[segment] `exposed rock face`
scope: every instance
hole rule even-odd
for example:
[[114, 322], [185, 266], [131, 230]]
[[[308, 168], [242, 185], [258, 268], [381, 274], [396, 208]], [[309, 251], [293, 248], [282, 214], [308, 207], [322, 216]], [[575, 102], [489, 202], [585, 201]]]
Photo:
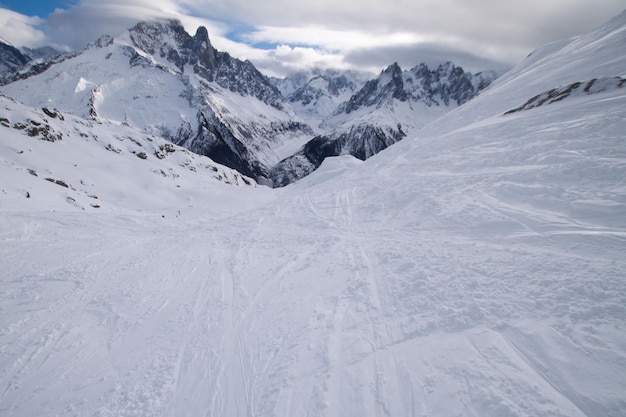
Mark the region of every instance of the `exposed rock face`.
[[350, 113], [362, 107], [375, 106], [379, 107], [392, 100], [422, 102], [429, 106], [438, 106], [461, 105], [473, 97], [481, 90], [485, 88], [498, 76], [494, 73], [481, 73], [474, 75], [448, 62], [432, 70], [425, 64], [421, 64], [407, 71], [402, 71], [398, 64], [394, 63], [384, 70], [378, 78], [368, 81], [362, 89], [336, 110], [334, 114]]
[[283, 107], [284, 99], [278, 90], [248, 61], [244, 61], [231, 57], [228, 53], [217, 51], [211, 44], [206, 27], [199, 27], [193, 37], [188, 34], [180, 22], [175, 20], [161, 22], [143, 22], [130, 29], [130, 37], [134, 44], [143, 51], [151, 55], [165, 59], [172, 64], [182, 73], [188, 68], [209, 82], [215, 82], [222, 87], [245, 96], [253, 96], [267, 104], [279, 109]]
[[54, 48], [49, 46], [37, 48], [17, 48], [7, 43], [0, 40], [0, 85], [4, 85], [14, 81], [36, 75], [44, 71], [53, 64], [73, 54], [64, 54]]
[[298, 153], [280, 162], [271, 172], [274, 187], [281, 187], [304, 177], [319, 167], [325, 158], [335, 156], [350, 154], [361, 160], [365, 160], [404, 138], [405, 134], [400, 125], [395, 129], [385, 126], [375, 126], [367, 124], [355, 125], [349, 132], [342, 133], [335, 137], [331, 137], [323, 135], [317, 136], [306, 144]]
[[595, 94], [607, 91], [613, 91], [622, 88], [626, 83], [626, 79], [621, 77], [604, 77], [606, 78], [594, 79], [584, 82], [576, 82], [546, 91], [529, 99], [527, 102], [520, 106], [505, 112], [505, 115], [528, 110], [545, 105], [551, 104], [573, 97], [577, 97], [583, 95]]
[[24, 54], [18, 49], [9, 44], [0, 41], [0, 73], [8, 71], [14, 71], [23, 66], [32, 59]]

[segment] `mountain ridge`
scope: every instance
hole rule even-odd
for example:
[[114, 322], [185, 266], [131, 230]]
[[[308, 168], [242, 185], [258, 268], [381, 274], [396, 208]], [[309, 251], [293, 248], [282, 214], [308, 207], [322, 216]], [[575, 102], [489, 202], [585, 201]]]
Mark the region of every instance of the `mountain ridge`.
[[61, 109], [92, 119], [109, 120], [134, 126], [151, 133], [158, 133], [174, 143], [186, 145], [194, 152], [202, 153], [263, 183], [268, 183], [266, 164], [281, 156], [274, 156], [272, 147], [294, 137], [309, 134], [309, 128], [303, 123], [294, 123], [294, 114], [278, 90], [250, 63], [232, 58], [228, 53], [216, 51], [211, 45], [206, 29], [199, 27], [194, 38], [186, 33], [179, 21], [169, 20], [138, 24], [117, 38], [104, 36], [83, 51], [47, 66], [45, 70], [24, 80], [18, 80], [2, 87], [4, 92], [34, 106], [50, 103]]
[[272, 170], [275, 186], [285, 186], [306, 176], [319, 167], [325, 158], [348, 154], [364, 160], [378, 153], [403, 139], [409, 134], [414, 134], [423, 126], [450, 110], [467, 102], [490, 84], [499, 74], [487, 71], [475, 74], [467, 72], [448, 61], [431, 70], [426, 64], [420, 64], [404, 72], [396, 62], [383, 70], [377, 78], [368, 81], [347, 100], [342, 103], [320, 123], [323, 131], [306, 144], [295, 154], [279, 162]]
[[[104, 35], [80, 53], [64, 54], [48, 59], [38, 59], [6, 76], [3, 91], [33, 106], [53, 105], [90, 119], [128, 124], [154, 134], [159, 134], [174, 143], [206, 156], [266, 185], [283, 186], [316, 169], [325, 157], [346, 153], [365, 159], [398, 141], [433, 117], [471, 97], [488, 84], [488, 77], [483, 77], [482, 84], [468, 81], [474, 76], [449, 63], [432, 72], [424, 65], [415, 67], [412, 76], [395, 64], [384, 70], [378, 78], [365, 82], [364, 75], [353, 72], [312, 71], [309, 78], [297, 74], [291, 81], [270, 79], [259, 72], [250, 61], [241, 61], [213, 48], [206, 28], [200, 26], [193, 36], [186, 32], [179, 20], [163, 20], [139, 23], [116, 38]], [[415, 112], [413, 108], [420, 101], [430, 107], [437, 106], [437, 111]], [[427, 86], [432, 89], [417, 95], [411, 83]], [[383, 115], [376, 115], [375, 109], [382, 109]], [[288, 94], [285, 98], [278, 87]]]

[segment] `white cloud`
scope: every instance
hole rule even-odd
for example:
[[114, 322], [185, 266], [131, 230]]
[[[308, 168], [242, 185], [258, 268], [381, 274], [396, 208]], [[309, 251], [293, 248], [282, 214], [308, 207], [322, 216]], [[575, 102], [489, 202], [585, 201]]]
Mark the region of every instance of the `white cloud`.
[[78, 6], [68, 9], [58, 9], [49, 15], [43, 27], [47, 34], [55, 43], [68, 45], [73, 49], [81, 49], [104, 34], [115, 36], [142, 20], [149, 20], [167, 17], [175, 17], [179, 14], [175, 3], [168, 1], [154, 1], [151, 6], [148, 2], [139, 0], [98, 2], [100, 1], [83, 0]]
[[21, 46], [36, 47], [44, 45], [47, 39], [46, 35], [37, 27], [42, 23], [42, 19], [35, 17], [29, 17], [12, 11], [7, 9], [0, 8], [0, 37], [12, 44], [19, 47]]
[[392, 45], [405, 45], [427, 41], [428, 37], [420, 33], [401, 32], [374, 34], [359, 30], [338, 30], [321, 27], [279, 27], [261, 26], [253, 32], [243, 35], [243, 39], [252, 43], [285, 43], [320, 47], [327, 50], [342, 51], [370, 47], [376, 47]]
[[526, 0], [522, 2], [510, 2], [499, 0], [389, 0], [383, 1], [365, 0], [322, 0], [299, 2], [288, 0], [266, 0], [262, 2], [252, 2], [248, 0], [187, 0], [185, 6], [199, 14], [211, 14], [216, 19], [239, 22], [256, 29], [241, 38], [247, 41], [309, 46], [344, 53], [371, 48], [390, 48], [439, 44], [448, 50], [456, 50], [511, 64], [517, 63], [533, 50], [543, 44], [589, 31], [622, 10], [624, 6], [623, 0]]
[[410, 62], [409, 54], [416, 55], [413, 65], [429, 59], [441, 59], [442, 52], [451, 53], [450, 60], [463, 59], [476, 65], [489, 65], [493, 62], [515, 64], [534, 49], [548, 42], [586, 32], [624, 9], [623, 0], [526, 0], [522, 2], [508, 2], [500, 0], [340, 0], [320, 0], [303, 2], [290, 0], [267, 0], [260, 2], [249, 0], [87, 0], [80, 0], [77, 6], [53, 12], [45, 21], [6, 11], [0, 13], [0, 35], [15, 44], [32, 46], [45, 42], [80, 49], [103, 34], [117, 35], [139, 21], [165, 17], [180, 19], [192, 35], [199, 24], [206, 26], [213, 44], [239, 58], [252, 60], [259, 68], [276, 73], [319, 65], [343, 68], [356, 65], [380, 69], [395, 61]]
[[325, 68], [350, 69], [351, 67], [344, 59], [343, 55], [312, 48], [302, 47], [293, 47], [286, 45], [280, 45], [272, 50], [265, 50], [257, 52], [257, 56], [250, 58], [260, 70], [270, 75], [279, 76], [296, 71], [317, 68]]

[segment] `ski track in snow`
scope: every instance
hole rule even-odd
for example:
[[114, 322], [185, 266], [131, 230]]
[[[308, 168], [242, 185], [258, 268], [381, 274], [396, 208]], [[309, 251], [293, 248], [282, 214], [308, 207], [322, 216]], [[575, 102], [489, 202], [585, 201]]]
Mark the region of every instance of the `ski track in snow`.
[[[315, 416], [438, 416], [445, 415], [622, 416], [626, 403], [618, 395], [626, 385], [621, 369], [626, 365], [624, 253], [626, 239], [618, 217], [606, 217], [604, 226], [560, 204], [567, 199], [582, 201], [576, 193], [585, 193], [585, 184], [561, 193], [562, 200], [532, 199], [533, 193], [549, 190], [550, 183], [533, 190], [534, 178], [554, 168], [563, 169], [576, 160], [563, 160], [564, 165], [503, 161], [499, 157], [517, 152], [480, 139], [466, 145], [465, 155], [478, 154], [485, 162], [480, 170], [464, 171], [463, 160], [442, 162], [436, 152], [425, 156], [418, 174], [400, 152], [393, 165], [373, 171], [379, 181], [364, 180], [360, 187], [341, 181], [281, 191], [271, 204], [214, 220], [190, 209], [181, 217], [55, 213], [3, 213], [1, 237], [2, 346], [0, 412], [7, 415], [64, 414], [111, 416], [249, 416], [292, 415]], [[611, 385], [617, 397], [603, 398]], [[517, 200], [516, 191], [524, 190], [524, 200]], [[601, 204], [608, 214], [617, 209]]]

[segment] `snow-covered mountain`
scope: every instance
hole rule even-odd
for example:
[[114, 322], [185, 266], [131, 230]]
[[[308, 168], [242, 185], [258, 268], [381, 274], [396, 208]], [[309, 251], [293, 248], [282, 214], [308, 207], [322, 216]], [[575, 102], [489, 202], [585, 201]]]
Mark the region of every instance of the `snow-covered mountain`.
[[281, 79], [270, 78], [270, 82], [278, 88], [297, 114], [304, 119], [314, 128], [319, 127], [323, 119], [330, 115], [340, 104], [346, 101], [362, 87], [369, 78], [369, 74], [349, 70], [343, 71], [328, 69], [324, 70], [316, 69], [311, 71], [300, 71]]
[[[452, 110], [365, 162], [347, 155], [326, 159], [315, 173], [281, 189], [228, 185], [212, 177], [211, 161], [184, 151], [137, 128], [106, 122], [89, 121], [47, 106], [27, 107], [2, 96], [0, 102], [0, 385], [0, 414], [14, 416], [51, 415], [107, 416], [321, 416], [620, 417], [626, 415], [626, 332], [626, 209], [625, 74], [626, 11], [595, 31], [540, 48], [472, 100]], [[188, 158], [197, 171], [182, 166]]]
[[118, 38], [104, 36], [84, 51], [54, 64], [43, 73], [10, 83], [1, 89], [4, 93], [32, 106], [55, 106], [61, 110], [94, 120], [112, 121], [141, 129], [147, 133], [160, 135], [197, 153], [211, 157], [215, 161], [233, 168], [262, 182], [269, 182], [267, 175], [268, 167], [288, 155], [290, 144], [296, 140], [296, 148], [311, 135], [311, 129], [298, 119], [278, 90], [248, 61], [243, 62], [213, 48], [205, 28], [200, 27], [194, 36], [189, 36], [178, 21], [139, 23]]
[[341, 104], [321, 122], [321, 127], [325, 130], [306, 144], [296, 153], [280, 162], [272, 171], [275, 186], [286, 185], [311, 173], [328, 157], [349, 154], [363, 160], [374, 155], [415, 132], [428, 123], [471, 99], [493, 82], [499, 74], [489, 70], [475, 75], [467, 72], [448, 61], [432, 71], [426, 64], [421, 64], [407, 71], [403, 71], [397, 63], [391, 65], [380, 74], [378, 78], [367, 81], [363, 87]]
[[30, 60], [29, 57], [24, 55], [19, 49], [14, 47], [14, 46], [0, 40], [0, 74], [7, 72], [12, 72], [23, 66]]
[[51, 46], [45, 46], [41, 47], [34, 48], [24, 47], [20, 48], [20, 50], [24, 55], [29, 57], [31, 60], [42, 59], [51, 59], [56, 57], [62, 54], [63, 52]]
[[63, 53], [52, 47], [48, 46], [37, 48], [26, 48], [28, 47], [17, 48], [0, 38], [0, 85], [7, 84], [16, 80], [29, 77], [40, 73], [44, 71], [53, 64], [67, 57], [73, 56], [69, 53]]
[[141, 22], [115, 39], [106, 34], [82, 52], [56, 55], [51, 50], [31, 51], [44, 57], [31, 59], [8, 45], [5, 60], [8, 66], [0, 79], [5, 94], [34, 107], [52, 106], [91, 120], [109, 121], [135, 127], [149, 134], [159, 135], [196, 153], [207, 156], [263, 184], [282, 186], [301, 178], [316, 169], [325, 157], [343, 154], [351, 154], [364, 159], [391, 145], [444, 112], [468, 100], [495, 78], [495, 74], [472, 75], [449, 63], [431, 71], [424, 64], [404, 73], [396, 64], [391, 66], [376, 79], [365, 82], [365, 74], [349, 71], [317, 70], [280, 80], [266, 78], [248, 61], [243, 62], [213, 48], [205, 27], [200, 27], [194, 36], [188, 35], [179, 21]]

